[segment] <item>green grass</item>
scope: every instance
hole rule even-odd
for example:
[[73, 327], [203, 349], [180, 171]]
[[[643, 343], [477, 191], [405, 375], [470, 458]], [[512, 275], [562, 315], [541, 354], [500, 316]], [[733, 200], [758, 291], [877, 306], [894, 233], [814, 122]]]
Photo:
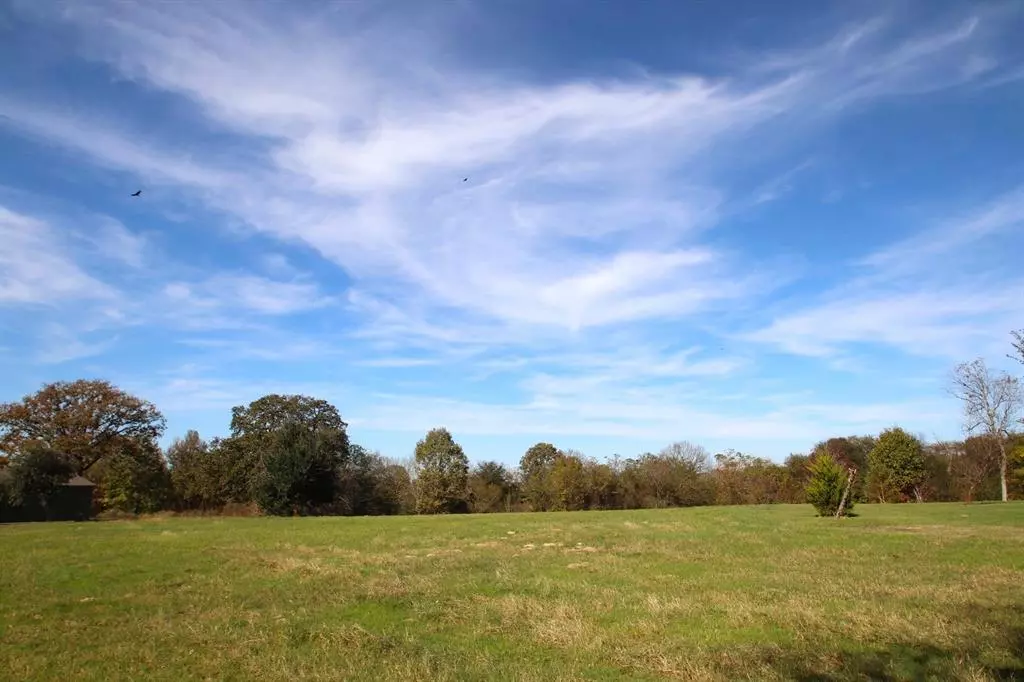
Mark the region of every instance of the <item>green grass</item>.
[[715, 679], [1024, 679], [1024, 503], [859, 506], [856, 519], [817, 519], [808, 505], [445, 517], [257, 519], [153, 519], [123, 522], [0, 526], [0, 679], [426, 680]]

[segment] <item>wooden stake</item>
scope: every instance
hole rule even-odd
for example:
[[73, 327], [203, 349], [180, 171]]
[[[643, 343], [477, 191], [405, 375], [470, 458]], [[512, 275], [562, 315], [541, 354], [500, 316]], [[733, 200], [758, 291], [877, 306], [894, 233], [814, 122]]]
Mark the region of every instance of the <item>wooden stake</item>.
[[839, 506], [835, 515], [835, 518], [840, 518], [844, 513], [851, 487], [857, 472], [856, 467], [848, 467], [848, 480]]

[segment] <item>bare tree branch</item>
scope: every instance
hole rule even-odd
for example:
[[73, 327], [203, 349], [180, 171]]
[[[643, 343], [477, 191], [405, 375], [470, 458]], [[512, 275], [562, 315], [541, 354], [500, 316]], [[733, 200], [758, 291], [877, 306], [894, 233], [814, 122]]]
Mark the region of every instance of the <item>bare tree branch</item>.
[[1006, 356], [1023, 364], [1024, 364], [1024, 329], [1013, 331], [1011, 333], [1014, 339], [1012, 343], [1015, 350], [1016, 355], [1011, 354]]
[[951, 380], [951, 393], [963, 402], [965, 430], [972, 434], [979, 431], [993, 438], [999, 446], [1002, 493], [1003, 502], [1008, 499], [1007, 482], [1007, 457], [1006, 440], [1020, 410], [1022, 401], [1021, 387], [1017, 378], [1004, 373], [996, 375], [989, 371], [981, 358], [968, 363], [962, 363], [955, 368]]

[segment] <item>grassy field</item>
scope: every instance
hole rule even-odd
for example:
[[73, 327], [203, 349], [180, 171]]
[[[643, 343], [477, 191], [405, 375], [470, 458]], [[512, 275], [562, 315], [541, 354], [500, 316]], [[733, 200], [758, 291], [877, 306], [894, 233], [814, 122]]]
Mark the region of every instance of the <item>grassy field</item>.
[[0, 526], [0, 679], [189, 679], [558, 680], [585, 679], [1024, 679], [1024, 503], [860, 506], [856, 518], [839, 521], [815, 518], [810, 507], [785, 506], [442, 517], [255, 519], [153, 519], [123, 522]]

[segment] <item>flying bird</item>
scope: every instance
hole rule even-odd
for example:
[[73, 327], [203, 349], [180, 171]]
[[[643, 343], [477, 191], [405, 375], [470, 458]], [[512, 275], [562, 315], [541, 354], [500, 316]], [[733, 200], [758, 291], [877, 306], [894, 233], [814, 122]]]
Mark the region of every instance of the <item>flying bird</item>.
[[468, 180], [468, 178], [463, 178], [463, 182], [469, 181]]
[[137, 197], [141, 195], [142, 191], [143, 190], [138, 190], [130, 195], [133, 197]]

